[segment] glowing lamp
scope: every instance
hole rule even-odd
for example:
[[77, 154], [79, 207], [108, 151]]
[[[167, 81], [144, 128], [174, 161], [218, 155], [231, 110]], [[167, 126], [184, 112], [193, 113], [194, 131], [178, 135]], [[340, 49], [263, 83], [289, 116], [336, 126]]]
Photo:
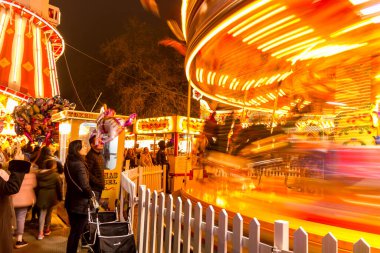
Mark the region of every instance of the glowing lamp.
[[64, 123], [60, 123], [59, 126], [59, 133], [63, 135], [66, 135], [71, 133], [71, 125], [70, 123], [62, 122]]
[[5, 110], [6, 110], [7, 113], [11, 113], [15, 110], [14, 109], [18, 104], [19, 103], [11, 98], [8, 98]]

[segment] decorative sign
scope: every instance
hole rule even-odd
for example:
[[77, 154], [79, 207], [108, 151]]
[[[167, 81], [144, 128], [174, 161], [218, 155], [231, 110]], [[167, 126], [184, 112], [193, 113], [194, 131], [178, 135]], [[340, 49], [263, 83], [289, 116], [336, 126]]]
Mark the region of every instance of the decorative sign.
[[173, 117], [157, 117], [159, 118], [154, 118], [142, 119], [136, 120], [135, 132], [138, 134], [160, 133], [168, 133], [173, 132], [174, 125], [173, 122]]
[[[190, 117], [190, 121], [189, 130], [190, 134], [200, 134], [203, 130], [204, 123], [205, 121], [201, 119], [191, 118]], [[182, 133], [187, 133], [187, 124], [188, 122], [187, 117], [178, 116], [177, 119], [178, 119], [177, 132]]]

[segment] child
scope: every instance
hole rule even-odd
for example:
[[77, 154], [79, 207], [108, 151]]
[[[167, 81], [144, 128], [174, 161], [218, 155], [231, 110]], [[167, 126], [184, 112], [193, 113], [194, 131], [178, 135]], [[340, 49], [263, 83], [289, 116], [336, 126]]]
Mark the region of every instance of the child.
[[37, 176], [38, 192], [37, 201], [37, 205], [40, 210], [39, 225], [39, 233], [37, 239], [42, 240], [46, 236], [51, 234], [50, 226], [51, 222], [51, 216], [53, 208], [58, 202], [62, 200], [62, 193], [61, 189], [62, 183], [61, 179], [57, 171], [57, 164], [56, 160], [50, 159], [43, 162], [43, 169], [38, 172]]

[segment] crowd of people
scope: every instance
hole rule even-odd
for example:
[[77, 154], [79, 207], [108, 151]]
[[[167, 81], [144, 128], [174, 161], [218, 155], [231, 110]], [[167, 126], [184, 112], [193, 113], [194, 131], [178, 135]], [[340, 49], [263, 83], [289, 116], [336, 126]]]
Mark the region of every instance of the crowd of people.
[[[25, 223], [29, 213], [31, 217], [30, 223], [36, 227], [36, 240], [42, 240], [51, 234], [50, 228], [53, 209], [61, 200], [65, 199], [64, 205], [67, 212], [71, 228], [67, 243], [67, 253], [76, 253], [80, 239], [88, 223], [88, 209], [90, 205], [99, 201], [105, 186], [104, 174], [105, 164], [103, 153], [104, 144], [93, 135], [89, 140], [91, 148], [88, 152], [82, 140], [76, 140], [69, 143], [68, 154], [63, 165], [56, 155], [54, 146], [33, 147], [28, 144], [22, 147], [18, 144], [5, 153], [0, 149], [0, 216], [1, 220], [11, 220], [10, 217], [14, 217], [14, 223], [5, 224], [0, 222], [0, 241], [0, 252], [12, 252], [12, 248], [20, 248], [29, 245], [23, 238]], [[155, 157], [152, 157], [147, 147], [136, 153], [134, 149], [127, 149], [124, 154], [124, 162], [129, 161], [130, 167], [140, 166], [167, 165], [164, 140], [158, 143], [160, 148]], [[30, 169], [24, 174], [13, 177], [10, 164], [15, 161], [24, 161], [29, 164]], [[63, 176], [67, 184], [65, 198], [63, 198], [62, 186]], [[9, 198], [9, 207], [1, 204]], [[7, 240], [3, 240], [4, 233], [8, 235]], [[16, 179], [16, 184], [12, 183], [12, 178]], [[16, 241], [12, 240], [12, 231]]]
[[[54, 207], [58, 202], [62, 200], [62, 180], [61, 175], [63, 172], [63, 167], [56, 156], [53, 155], [55, 151], [53, 146], [49, 147], [45, 146], [41, 148], [37, 146], [33, 149], [31, 145], [24, 145], [22, 148], [19, 143], [15, 142], [5, 150], [0, 149], [0, 173], [1, 181], [5, 186], [11, 179], [11, 164], [15, 161], [25, 161], [30, 167], [27, 173], [18, 177], [22, 179], [19, 188], [14, 194], [9, 194], [11, 206], [10, 211], [11, 217], [8, 218], [13, 226], [16, 239], [14, 246], [17, 249], [29, 245], [23, 238], [25, 223], [28, 211], [32, 211], [32, 222], [38, 223], [38, 229], [36, 235], [37, 240], [42, 240], [45, 235], [50, 235], [51, 214]], [[12, 241], [6, 241], [2, 244], [0, 252], [11, 252], [12, 245]], [[6, 232], [12, 235], [12, 229]], [[7, 225], [2, 223], [2, 230]], [[2, 214], [7, 213], [3, 210]], [[3, 194], [2, 188], [0, 193]]]
[[128, 148], [124, 150], [124, 162], [123, 164], [129, 168], [134, 168], [139, 166], [146, 167], [160, 164], [157, 161], [156, 156], [152, 155], [149, 150], [148, 147], [144, 147], [142, 150], [135, 148]]

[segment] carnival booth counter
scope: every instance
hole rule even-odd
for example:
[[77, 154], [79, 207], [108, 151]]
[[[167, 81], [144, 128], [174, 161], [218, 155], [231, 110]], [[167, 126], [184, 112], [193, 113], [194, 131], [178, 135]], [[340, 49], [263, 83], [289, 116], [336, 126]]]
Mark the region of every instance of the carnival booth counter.
[[[59, 134], [60, 148], [59, 152], [61, 161], [64, 162], [67, 155], [68, 146], [71, 141], [81, 139], [87, 150], [91, 149], [88, 141], [90, 136], [96, 128], [97, 124], [96, 122], [99, 116], [99, 113], [95, 113], [79, 111], [67, 110], [53, 115], [52, 120], [54, 122], [59, 122]], [[105, 190], [103, 191], [100, 203], [102, 208], [106, 210], [114, 209], [114, 204], [119, 195], [120, 183], [120, 174], [122, 170], [123, 164], [124, 134], [123, 130], [120, 135], [115, 138], [111, 141], [104, 144], [104, 151], [103, 149], [106, 165], [106, 171], [104, 172], [105, 180]], [[129, 120], [129, 116], [115, 116], [120, 119]]]
[[189, 118], [190, 123], [188, 127], [188, 118], [183, 116], [166, 116], [162, 117], [141, 119], [136, 120], [134, 127], [135, 141], [130, 140], [126, 142], [126, 147], [132, 146], [132, 143], [140, 148], [148, 147], [152, 154], [152, 158], [155, 158], [158, 147], [158, 142], [164, 140], [166, 144], [166, 151], [169, 164], [169, 171], [170, 181], [169, 187], [172, 192], [181, 188], [186, 176], [191, 176], [193, 168], [192, 163], [192, 149], [193, 145], [200, 136], [203, 130], [204, 120], [195, 118]]

